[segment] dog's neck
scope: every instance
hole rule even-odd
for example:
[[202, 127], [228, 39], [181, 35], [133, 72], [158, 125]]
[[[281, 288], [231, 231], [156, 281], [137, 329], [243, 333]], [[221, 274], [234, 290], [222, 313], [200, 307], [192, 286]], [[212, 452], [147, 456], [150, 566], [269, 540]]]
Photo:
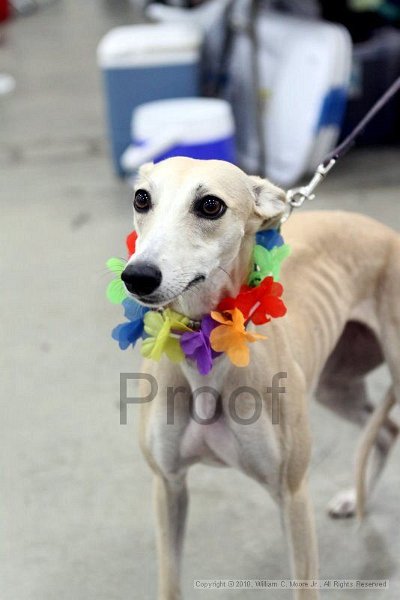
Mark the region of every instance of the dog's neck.
[[[250, 271], [252, 250], [254, 246], [254, 236], [249, 236], [243, 239], [239, 253], [228, 265], [218, 269], [204, 282], [197, 286], [193, 290], [189, 290], [172, 304], [172, 308], [178, 312], [196, 321], [216, 308], [221, 299], [228, 296], [235, 297], [239, 292], [241, 286], [246, 282]], [[207, 420], [213, 418], [217, 409], [217, 399], [215, 394], [220, 394], [222, 390], [231, 365], [228, 357], [224, 354], [215, 359], [212, 371], [206, 376], [200, 375], [194, 362], [183, 361], [179, 366], [187, 380], [192, 391], [199, 390], [205, 386], [213, 390], [213, 393], [201, 393], [196, 395], [194, 411], [198, 418]]]
[[218, 268], [203, 282], [195, 286], [174, 301], [171, 306], [173, 309], [193, 320], [199, 320], [205, 315], [216, 309], [218, 304], [222, 298], [230, 296], [235, 297], [239, 292], [240, 288], [246, 281], [250, 270], [252, 250], [254, 246], [254, 236], [246, 236], [243, 240], [238, 254], [228, 264]]

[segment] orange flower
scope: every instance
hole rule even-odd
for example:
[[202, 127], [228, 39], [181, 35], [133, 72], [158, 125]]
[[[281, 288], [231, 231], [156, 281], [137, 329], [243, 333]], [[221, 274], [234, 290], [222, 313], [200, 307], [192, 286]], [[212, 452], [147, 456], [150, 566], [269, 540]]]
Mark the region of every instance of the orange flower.
[[247, 332], [244, 325], [245, 321], [243, 314], [239, 309], [233, 308], [222, 313], [215, 311], [211, 312], [211, 318], [222, 324], [211, 330], [210, 339], [212, 349], [217, 352], [226, 352], [231, 362], [237, 366], [242, 367], [247, 366], [249, 362], [249, 353], [248, 342], [254, 342], [261, 339], [266, 339], [265, 336]]

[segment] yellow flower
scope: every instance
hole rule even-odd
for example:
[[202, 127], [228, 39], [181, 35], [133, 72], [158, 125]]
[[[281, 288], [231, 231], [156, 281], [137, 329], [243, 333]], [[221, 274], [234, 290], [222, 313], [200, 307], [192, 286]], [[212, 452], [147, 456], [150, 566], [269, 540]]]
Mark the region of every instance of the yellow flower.
[[173, 336], [173, 331], [192, 331], [187, 326], [189, 319], [168, 308], [161, 313], [152, 311], [147, 312], [144, 317], [144, 331], [148, 334], [148, 338], [144, 339], [141, 349], [141, 353], [144, 357], [159, 361], [164, 352], [172, 362], [179, 362], [183, 360], [184, 354], [181, 348], [179, 338]]
[[228, 356], [232, 363], [239, 367], [247, 366], [249, 362], [249, 353], [248, 342], [254, 342], [258, 340], [267, 339], [263, 335], [247, 332], [244, 325], [245, 321], [243, 314], [239, 309], [235, 308], [234, 309], [225, 311], [222, 313], [215, 311], [211, 312], [212, 318], [221, 324], [211, 331], [210, 338], [211, 346], [214, 351], [219, 352], [225, 352]]

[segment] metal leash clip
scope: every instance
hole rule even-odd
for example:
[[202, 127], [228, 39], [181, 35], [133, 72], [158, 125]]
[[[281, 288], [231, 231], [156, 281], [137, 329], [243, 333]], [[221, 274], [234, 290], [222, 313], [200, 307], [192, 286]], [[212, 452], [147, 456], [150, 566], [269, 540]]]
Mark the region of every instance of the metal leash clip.
[[311, 180], [308, 185], [290, 189], [286, 193], [286, 197], [288, 209], [282, 220], [283, 223], [290, 217], [293, 208], [300, 208], [306, 200], [313, 200], [315, 196], [314, 192], [317, 187], [325, 178], [336, 162], [336, 158], [331, 158], [327, 164], [321, 163], [317, 168]]

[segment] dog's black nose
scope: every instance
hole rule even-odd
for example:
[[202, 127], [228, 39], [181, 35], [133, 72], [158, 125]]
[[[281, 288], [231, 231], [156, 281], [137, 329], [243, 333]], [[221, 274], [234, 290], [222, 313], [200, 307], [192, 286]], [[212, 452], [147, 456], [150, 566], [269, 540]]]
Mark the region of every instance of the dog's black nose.
[[156, 266], [148, 263], [135, 263], [137, 264], [128, 265], [121, 274], [121, 278], [129, 292], [130, 292], [140, 297], [149, 295], [159, 287], [162, 279], [162, 273]]

